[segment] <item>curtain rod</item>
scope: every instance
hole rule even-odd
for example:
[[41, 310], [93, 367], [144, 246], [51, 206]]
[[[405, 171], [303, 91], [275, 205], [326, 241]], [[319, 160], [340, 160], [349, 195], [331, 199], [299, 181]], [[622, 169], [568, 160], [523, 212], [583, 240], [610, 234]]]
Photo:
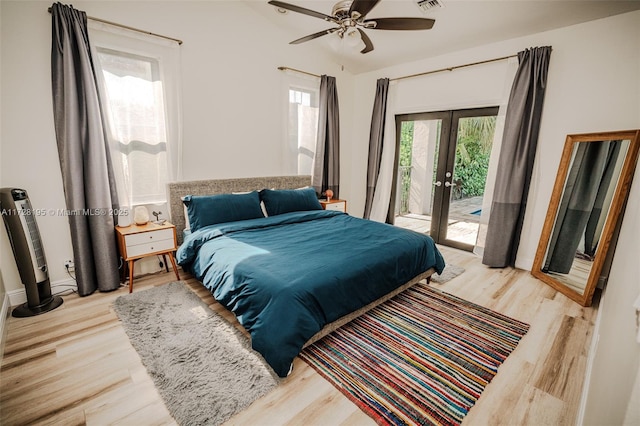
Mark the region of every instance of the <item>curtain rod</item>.
[[[165, 39], [176, 42], [179, 46], [183, 44], [182, 40], [158, 34], [144, 30], [129, 26], [113, 22], [98, 18], [87, 16], [87, 19], [125, 29]], [[49, 7], [47, 12], [51, 13], [52, 11], [51, 7]]]
[[287, 70], [296, 72], [304, 74], [318, 78], [321, 78], [321, 76], [316, 74], [300, 70], [284, 66], [281, 66], [276, 69], [283, 71], [287, 71]]
[[487, 60], [460, 65], [419, 73], [390, 79], [390, 81], [396, 81], [437, 73], [445, 71], [452, 71], [456, 69], [468, 67], [482, 64], [500, 61], [519, 56], [516, 54]]
[[[481, 61], [460, 65], [444, 68], [423, 72], [400, 77], [388, 79], [391, 81], [396, 81], [432, 74], [441, 72], [446, 71], [453, 71], [453, 70], [467, 67], [505, 60], [519, 56], [516, 54], [497, 58], [495, 58]], [[284, 71], [288, 70], [304, 74], [315, 77], [319, 78], [322, 76], [308, 72], [284, 66], [279, 66], [278, 70]]]

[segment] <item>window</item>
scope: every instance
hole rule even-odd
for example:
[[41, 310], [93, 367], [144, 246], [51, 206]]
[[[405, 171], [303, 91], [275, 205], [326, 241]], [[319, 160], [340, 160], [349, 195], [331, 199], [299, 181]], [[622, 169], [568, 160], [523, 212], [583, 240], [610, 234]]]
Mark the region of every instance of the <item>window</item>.
[[108, 126], [116, 171], [120, 169], [130, 205], [157, 203], [166, 201], [165, 190], [169, 175], [168, 167], [167, 126], [165, 112], [165, 96], [159, 61], [157, 59], [104, 48], [97, 48], [98, 67], [101, 72], [104, 87], [101, 93], [108, 119]]
[[288, 122], [289, 150], [291, 154], [288, 156], [290, 163], [290, 168], [294, 170], [299, 175], [308, 175], [312, 174], [313, 159], [315, 152], [317, 134], [318, 116], [318, 90], [295, 87], [289, 87], [289, 118]]
[[180, 70], [181, 58], [180, 45], [172, 41], [95, 21], [90, 19], [88, 23], [91, 40], [93, 59], [105, 121], [105, 129], [110, 145], [112, 161], [120, 205], [126, 207], [141, 205], [152, 205], [166, 214], [166, 182], [181, 180], [181, 113]]

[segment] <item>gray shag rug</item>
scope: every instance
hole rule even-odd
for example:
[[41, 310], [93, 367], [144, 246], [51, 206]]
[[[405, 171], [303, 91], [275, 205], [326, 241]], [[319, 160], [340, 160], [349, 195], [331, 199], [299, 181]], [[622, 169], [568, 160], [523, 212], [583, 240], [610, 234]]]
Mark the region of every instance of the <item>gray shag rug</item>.
[[131, 341], [174, 419], [181, 425], [217, 425], [224, 422], [278, 385], [279, 380], [260, 355], [252, 349], [248, 338], [227, 321], [209, 308], [198, 296], [182, 283], [175, 282], [119, 297], [114, 301], [114, 309]]
[[465, 269], [459, 266], [451, 264], [446, 264], [445, 268], [441, 274], [433, 274], [430, 281], [441, 284], [446, 282], [458, 276], [463, 273]]

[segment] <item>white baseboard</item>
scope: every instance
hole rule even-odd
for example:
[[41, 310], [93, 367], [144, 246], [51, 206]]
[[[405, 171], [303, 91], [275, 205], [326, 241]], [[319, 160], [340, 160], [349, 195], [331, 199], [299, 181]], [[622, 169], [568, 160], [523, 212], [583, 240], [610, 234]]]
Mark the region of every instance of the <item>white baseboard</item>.
[[[77, 291], [77, 286], [75, 280], [68, 278], [69, 279], [60, 280], [50, 283], [52, 294], [55, 295], [64, 291], [65, 290], [73, 289]], [[10, 306], [15, 306], [20, 305], [27, 302], [26, 290], [23, 288], [21, 289], [12, 290], [7, 292], [10, 302]]]
[[77, 292], [77, 284], [75, 280], [71, 278], [67, 278], [69, 279], [60, 280], [51, 283], [51, 291], [53, 295], [58, 295], [61, 293], [65, 293], [69, 290], [73, 290]]
[[10, 302], [9, 295], [5, 293], [2, 303], [0, 307], [0, 359], [3, 357], [7, 331], [7, 320], [10, 314]]
[[17, 290], [13, 290], [7, 291], [7, 295], [9, 298], [10, 302], [10, 306], [16, 306], [24, 303], [27, 301], [26, 292], [24, 289], [15, 289]]
[[521, 269], [528, 271], [531, 271], [532, 269], [534, 259], [532, 258], [523, 258], [518, 260], [516, 263], [516, 268]]
[[601, 295], [595, 321], [594, 322], [592, 338], [591, 344], [588, 352], [587, 363], [585, 370], [585, 374], [578, 412], [578, 416], [576, 424], [580, 425], [584, 424], [584, 418], [588, 400], [591, 383], [592, 374], [595, 356], [597, 351], [600, 335], [600, 331], [602, 312], [602, 308], [606, 294], [606, 289]]
[[2, 305], [0, 307], [0, 335], [7, 316], [9, 311], [11, 306], [10, 302], [9, 295], [5, 293], [4, 298], [2, 301]]

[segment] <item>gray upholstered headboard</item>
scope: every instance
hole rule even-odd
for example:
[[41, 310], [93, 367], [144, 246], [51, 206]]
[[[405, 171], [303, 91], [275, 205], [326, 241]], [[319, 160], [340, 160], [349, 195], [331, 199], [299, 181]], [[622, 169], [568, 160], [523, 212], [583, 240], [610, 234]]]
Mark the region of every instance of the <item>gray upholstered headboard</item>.
[[170, 222], [176, 226], [177, 232], [178, 244], [182, 243], [185, 221], [183, 204], [181, 198], [187, 195], [212, 195], [239, 192], [244, 192], [268, 188], [283, 189], [294, 189], [303, 187], [311, 184], [311, 176], [275, 176], [271, 177], [240, 178], [230, 179], [220, 179], [174, 182], [168, 184], [169, 207], [170, 213]]

